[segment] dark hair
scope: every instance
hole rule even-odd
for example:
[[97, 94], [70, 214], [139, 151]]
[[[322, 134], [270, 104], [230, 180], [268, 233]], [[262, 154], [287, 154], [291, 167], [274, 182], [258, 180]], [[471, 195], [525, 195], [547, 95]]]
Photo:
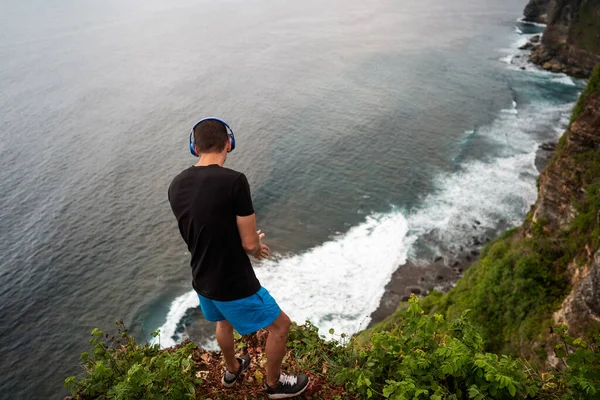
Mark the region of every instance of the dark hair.
[[199, 153], [220, 153], [225, 147], [228, 141], [228, 137], [225, 125], [219, 121], [215, 120], [206, 120], [197, 125], [194, 129], [194, 141]]

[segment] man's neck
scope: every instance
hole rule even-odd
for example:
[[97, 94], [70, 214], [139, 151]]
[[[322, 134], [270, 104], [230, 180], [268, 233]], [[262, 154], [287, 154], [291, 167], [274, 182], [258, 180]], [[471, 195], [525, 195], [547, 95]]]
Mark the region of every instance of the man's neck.
[[205, 153], [200, 155], [200, 159], [194, 166], [199, 166], [218, 165], [222, 167], [227, 157], [226, 153]]

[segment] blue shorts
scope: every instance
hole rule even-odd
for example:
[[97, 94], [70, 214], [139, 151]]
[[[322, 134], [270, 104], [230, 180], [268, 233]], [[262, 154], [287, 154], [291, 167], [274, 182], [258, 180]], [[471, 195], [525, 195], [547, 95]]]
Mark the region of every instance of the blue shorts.
[[277, 303], [265, 288], [261, 287], [256, 293], [248, 297], [242, 299], [231, 301], [218, 301], [209, 299], [199, 295], [200, 305], [204, 316], [208, 321], [215, 322], [227, 320], [240, 335], [247, 335], [269, 326], [277, 319], [281, 311]]

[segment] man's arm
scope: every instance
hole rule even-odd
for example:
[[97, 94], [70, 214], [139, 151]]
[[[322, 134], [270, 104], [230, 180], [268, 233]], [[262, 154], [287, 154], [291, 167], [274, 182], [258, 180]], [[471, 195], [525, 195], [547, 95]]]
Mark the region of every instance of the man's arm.
[[256, 231], [256, 214], [252, 214], [247, 216], [236, 216], [236, 220], [242, 244], [242, 246], [247, 253], [253, 255], [255, 258], [260, 259], [265, 258], [269, 256], [269, 248], [262, 243], [262, 239], [265, 235], [260, 231]]
[[234, 210], [236, 217], [236, 221], [242, 244], [245, 251], [258, 259], [269, 257], [269, 248], [262, 243], [263, 233], [256, 231], [256, 218], [253, 207], [251, 198], [249, 185], [244, 174], [241, 174], [236, 180], [233, 188]]

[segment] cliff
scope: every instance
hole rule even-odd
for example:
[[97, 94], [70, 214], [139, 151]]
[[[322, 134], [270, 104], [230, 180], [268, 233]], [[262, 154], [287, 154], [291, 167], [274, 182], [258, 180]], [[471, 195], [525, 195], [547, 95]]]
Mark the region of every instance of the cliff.
[[554, 322], [566, 322], [572, 335], [583, 336], [593, 328], [600, 326], [600, 251], [598, 251], [600, 236], [600, 64], [592, 77], [574, 112], [572, 122], [559, 143], [559, 149], [551, 163], [540, 176], [540, 187], [538, 200], [532, 214], [531, 224], [525, 227], [527, 236], [535, 234], [530, 228], [536, 224], [543, 225], [544, 234], [552, 237], [556, 240], [563, 240], [570, 246], [571, 258], [568, 262], [565, 273], [572, 290], [562, 303], [561, 307], [554, 315]]
[[547, 23], [547, 27], [543, 36], [541, 44], [532, 52], [531, 61], [552, 72], [563, 72], [578, 78], [585, 78], [589, 77], [594, 67], [600, 60], [600, 0], [531, 0], [524, 12], [526, 21]]
[[[325, 342], [314, 325], [293, 326], [288, 339], [290, 346], [284, 358], [283, 371], [287, 373], [306, 372], [311, 378], [311, 384], [304, 394], [305, 398], [328, 400], [383, 399], [563, 399], [567, 400], [600, 399], [600, 64], [574, 110], [571, 124], [563, 136], [552, 159], [539, 178], [539, 197], [521, 227], [510, 231], [486, 247], [479, 262], [473, 265], [448, 294], [434, 293], [419, 301], [414, 295], [385, 321], [349, 340], [344, 334], [338, 336], [341, 342]], [[253, 363], [241, 382], [225, 391], [220, 383], [224, 365], [220, 354], [202, 349], [188, 341], [174, 348], [162, 349], [156, 344], [136, 342], [120, 324], [117, 336], [106, 335], [96, 329], [92, 332], [92, 351], [81, 356], [84, 375], [67, 378], [65, 382], [76, 400], [103, 398], [127, 400], [146, 398], [179, 399], [251, 399], [263, 397], [266, 331], [238, 340], [236, 350], [250, 354]], [[590, 342], [564, 335], [564, 328], [552, 329], [557, 322], [565, 322], [571, 334], [590, 338]]]
[[[570, 335], [595, 338], [600, 329], [600, 64], [593, 74], [573, 113], [572, 122], [562, 137], [552, 159], [538, 179], [539, 191], [538, 199], [521, 227], [509, 231], [485, 248], [479, 261], [469, 268], [454, 288], [446, 294], [433, 293], [423, 299], [422, 305], [426, 312], [439, 313], [450, 319], [457, 318], [469, 309], [469, 317], [479, 328], [486, 343], [486, 350], [521, 356], [543, 365], [546, 360], [553, 357], [553, 344], [549, 334], [557, 323], [566, 322]], [[397, 322], [407, 305], [403, 304], [395, 314], [373, 329], [373, 331], [385, 330]]]
[[547, 14], [548, 6], [551, 0], [531, 0], [525, 8], [524, 13], [524, 21], [547, 24]]

